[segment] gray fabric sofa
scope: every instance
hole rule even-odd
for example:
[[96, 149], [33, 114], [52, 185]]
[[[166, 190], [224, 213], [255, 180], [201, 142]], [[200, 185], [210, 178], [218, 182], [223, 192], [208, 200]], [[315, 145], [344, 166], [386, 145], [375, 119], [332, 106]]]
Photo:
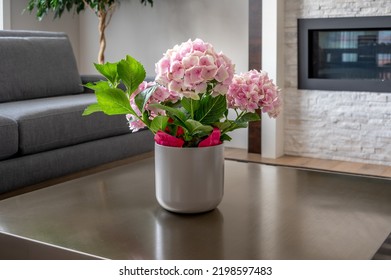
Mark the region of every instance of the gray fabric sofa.
[[61, 176], [153, 150], [154, 144], [152, 134], [147, 130], [131, 133], [124, 116], [108, 116], [98, 113], [82, 117], [83, 110], [90, 104], [95, 102], [95, 95], [81, 86], [95, 77], [91, 76], [80, 76], [77, 67], [71, 45], [66, 34], [50, 32], [16, 31], [0, 31], [0, 194], [20, 189], [53, 178]]

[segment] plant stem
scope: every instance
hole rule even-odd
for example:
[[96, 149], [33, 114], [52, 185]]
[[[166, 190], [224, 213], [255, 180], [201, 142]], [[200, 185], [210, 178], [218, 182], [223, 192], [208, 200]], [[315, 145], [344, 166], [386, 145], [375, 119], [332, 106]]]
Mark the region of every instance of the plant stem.
[[99, 39], [100, 47], [98, 57], [98, 62], [99, 64], [103, 64], [104, 62], [104, 54], [106, 47], [105, 28], [106, 30], [107, 25], [106, 24], [106, 18], [107, 14], [106, 11], [100, 11], [98, 12], [99, 24], [99, 35], [100, 35]]

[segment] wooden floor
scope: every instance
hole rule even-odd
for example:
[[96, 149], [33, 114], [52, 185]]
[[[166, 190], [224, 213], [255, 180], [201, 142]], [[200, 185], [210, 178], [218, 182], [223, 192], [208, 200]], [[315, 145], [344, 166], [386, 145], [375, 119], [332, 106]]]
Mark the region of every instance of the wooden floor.
[[334, 172], [376, 177], [385, 178], [391, 178], [391, 166], [351, 162], [332, 160], [327, 160], [305, 157], [285, 156], [275, 159], [264, 158], [260, 154], [248, 153], [246, 149], [226, 148], [225, 153], [225, 157], [228, 159], [243, 161], [254, 162], [274, 165], [287, 166], [306, 169], [311, 169]]

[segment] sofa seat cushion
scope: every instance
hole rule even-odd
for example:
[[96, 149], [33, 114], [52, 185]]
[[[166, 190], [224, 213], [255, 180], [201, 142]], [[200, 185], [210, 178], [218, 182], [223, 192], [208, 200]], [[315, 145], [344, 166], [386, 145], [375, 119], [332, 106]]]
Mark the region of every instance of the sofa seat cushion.
[[0, 160], [7, 158], [17, 153], [18, 149], [18, 126], [16, 121], [7, 117], [0, 115]]
[[5, 31], [0, 31], [0, 59], [1, 63], [0, 72], [0, 84], [1, 88], [0, 97], [0, 102], [16, 101], [28, 99], [81, 93], [83, 88], [70, 41], [65, 33], [23, 32], [22, 33]]
[[85, 94], [63, 96], [28, 100], [23, 101], [9, 102], [0, 104], [0, 112], [5, 115], [13, 119], [18, 123], [19, 131], [19, 154], [22, 155], [35, 153], [103, 138], [113, 136], [130, 133], [126, 119], [123, 115], [113, 116], [107, 116], [102, 113], [97, 113], [87, 116], [82, 116], [82, 113], [88, 105], [96, 102], [95, 95], [91, 93]]

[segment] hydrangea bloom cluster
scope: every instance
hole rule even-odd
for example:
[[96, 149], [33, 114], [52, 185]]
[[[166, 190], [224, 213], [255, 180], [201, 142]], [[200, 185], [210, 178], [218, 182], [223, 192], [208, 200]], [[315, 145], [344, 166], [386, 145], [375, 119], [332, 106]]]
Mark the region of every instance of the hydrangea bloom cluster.
[[208, 87], [212, 86], [210, 93], [214, 96], [226, 94], [231, 83], [234, 73], [234, 65], [228, 57], [221, 53], [216, 53], [212, 45], [199, 39], [193, 41], [189, 40], [168, 50], [160, 60], [155, 64], [156, 78], [156, 82], [168, 88], [169, 90], [177, 92], [184, 96], [195, 100], [199, 100], [199, 94], [207, 91]]
[[278, 88], [269, 77], [267, 73], [263, 71], [252, 70], [238, 75], [234, 75], [233, 79], [227, 94], [227, 102], [229, 108], [250, 112], [255, 112], [256, 109], [262, 109], [262, 112], [267, 113], [271, 117], [277, 117], [281, 110], [281, 99]]

